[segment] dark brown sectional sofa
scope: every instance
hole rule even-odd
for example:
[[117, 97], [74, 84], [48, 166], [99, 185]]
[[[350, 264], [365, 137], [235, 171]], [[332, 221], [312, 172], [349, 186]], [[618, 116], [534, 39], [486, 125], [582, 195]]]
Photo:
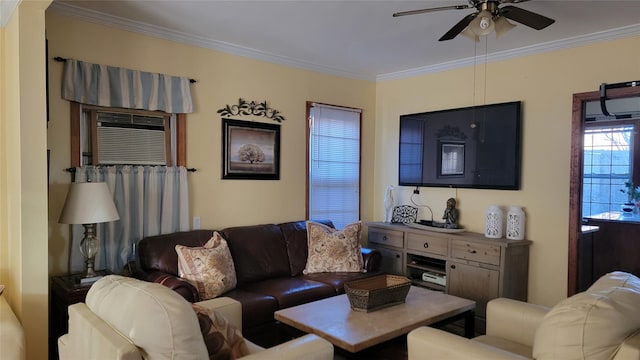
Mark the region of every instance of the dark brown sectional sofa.
[[[362, 248], [365, 273], [327, 273], [303, 274], [307, 258], [307, 234], [305, 221], [296, 221], [277, 224], [267, 224], [226, 228], [219, 231], [227, 241], [233, 259], [237, 277], [237, 287], [221, 296], [232, 297], [242, 303], [243, 313], [243, 335], [259, 345], [270, 346], [279, 341], [281, 327], [277, 326], [273, 316], [276, 310], [293, 306], [329, 297], [344, 293], [344, 282], [372, 276], [379, 274], [382, 257], [377, 250]], [[160, 283], [176, 291], [189, 301], [194, 302], [201, 300], [195, 287], [178, 277], [177, 265], [178, 261], [175, 249], [176, 244], [195, 247], [204, 245], [212, 236], [214, 230], [195, 230], [143, 238], [138, 244], [138, 277], [144, 280]], [[334, 226], [330, 221], [318, 221], [327, 225]]]

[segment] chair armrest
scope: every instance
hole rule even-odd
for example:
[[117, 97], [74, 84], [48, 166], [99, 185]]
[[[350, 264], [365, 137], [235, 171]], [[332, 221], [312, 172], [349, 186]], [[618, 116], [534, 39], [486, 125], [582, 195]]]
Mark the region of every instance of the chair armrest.
[[59, 355], [61, 360], [68, 359], [89, 359], [100, 353], [100, 358], [119, 360], [142, 360], [142, 356], [138, 348], [132, 341], [116, 330], [101, 318], [91, 311], [85, 303], [78, 303], [68, 306], [69, 318], [69, 326], [68, 333], [59, 338]]
[[21, 324], [7, 301], [5, 297], [0, 296], [0, 351], [3, 359], [6, 355], [6, 359], [22, 359], [26, 358], [26, 340], [23, 328]]
[[333, 345], [329, 342], [313, 334], [309, 334], [299, 338], [294, 339], [282, 344], [252, 354], [241, 358], [247, 360], [256, 359], [265, 360], [294, 360], [303, 359], [326, 360], [333, 360], [334, 356]]
[[160, 271], [153, 271], [151, 272], [145, 273], [145, 277], [140, 279], [161, 284], [175, 291], [187, 300], [192, 303], [200, 301], [200, 298], [197, 289], [190, 283], [176, 276]]
[[549, 309], [548, 307], [505, 298], [498, 298], [488, 301], [486, 315], [486, 335], [501, 338], [532, 347], [536, 331]]
[[226, 318], [228, 322], [238, 329], [242, 331], [242, 304], [238, 301], [234, 299], [227, 297], [220, 297], [198, 302], [197, 304], [205, 308], [214, 310], [218, 313], [222, 315]]
[[640, 329], [636, 333], [625, 339], [625, 340], [621, 345], [617, 352], [613, 358], [615, 360], [640, 360]]
[[428, 358], [437, 359], [460, 359], [486, 360], [528, 359], [517, 354], [507, 352], [503, 350], [437, 329], [428, 327], [421, 327], [411, 331], [407, 336], [408, 360], [415, 360]]
[[68, 346], [69, 334], [65, 334], [61, 336], [60, 336], [57, 341], [58, 349], [58, 358], [61, 360], [71, 360], [71, 357], [68, 351]]
[[364, 268], [367, 272], [375, 272], [379, 271], [382, 263], [382, 255], [377, 249], [373, 249], [362, 247], [361, 252], [363, 258]]

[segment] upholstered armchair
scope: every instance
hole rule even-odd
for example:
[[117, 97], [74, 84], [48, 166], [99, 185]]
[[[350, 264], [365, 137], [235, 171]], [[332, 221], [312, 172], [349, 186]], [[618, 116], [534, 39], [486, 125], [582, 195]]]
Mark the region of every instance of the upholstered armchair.
[[2, 296], [2, 287], [0, 284], [0, 358], [10, 360], [21, 360], [26, 358], [26, 347], [24, 331], [20, 322], [9, 305], [5, 297]]
[[[72, 304], [69, 308], [69, 332], [58, 339], [60, 359], [152, 359], [207, 359], [229, 354], [246, 359], [304, 359], [333, 360], [333, 347], [329, 342], [314, 335], [307, 335], [268, 349], [264, 349], [242, 338], [240, 332], [242, 311], [240, 303], [230, 298], [222, 297], [200, 302], [193, 305], [172, 290], [159, 284], [113, 275], [98, 280], [88, 292], [85, 303]], [[215, 312], [216, 318], [211, 321], [201, 315]], [[201, 310], [197, 315], [194, 307]]]
[[552, 359], [627, 359], [640, 360], [640, 279], [630, 274], [619, 272], [614, 272], [603, 276], [586, 291], [575, 295], [550, 308], [514, 300], [501, 298], [490, 301], [487, 306], [487, 322], [486, 335], [468, 339], [437, 329], [426, 327], [416, 329], [409, 333], [407, 339], [409, 360], [430, 359], [535, 359], [539, 360]]

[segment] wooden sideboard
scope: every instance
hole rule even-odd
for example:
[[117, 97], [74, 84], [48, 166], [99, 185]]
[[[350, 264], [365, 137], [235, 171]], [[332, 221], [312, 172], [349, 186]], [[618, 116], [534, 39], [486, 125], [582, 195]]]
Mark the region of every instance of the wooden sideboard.
[[[405, 225], [380, 222], [371, 222], [366, 224], [368, 228], [368, 247], [378, 249], [383, 255], [382, 270], [388, 273], [403, 275], [411, 279], [413, 284], [476, 301], [477, 323], [484, 329], [487, 302], [493, 298], [504, 297], [527, 301], [529, 250], [532, 241], [487, 238], [482, 234], [469, 232], [447, 233], [419, 229]], [[439, 280], [423, 280], [424, 272], [427, 278], [436, 278]]]

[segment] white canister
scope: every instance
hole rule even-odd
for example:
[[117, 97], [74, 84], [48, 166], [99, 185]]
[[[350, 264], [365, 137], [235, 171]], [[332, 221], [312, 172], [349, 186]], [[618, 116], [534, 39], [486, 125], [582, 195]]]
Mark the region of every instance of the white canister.
[[502, 210], [496, 205], [491, 205], [486, 209], [485, 222], [485, 236], [489, 238], [501, 238], [503, 234], [503, 217]]
[[525, 214], [521, 206], [511, 206], [507, 214], [507, 230], [506, 235], [507, 239], [518, 240], [523, 240], [525, 232]]

